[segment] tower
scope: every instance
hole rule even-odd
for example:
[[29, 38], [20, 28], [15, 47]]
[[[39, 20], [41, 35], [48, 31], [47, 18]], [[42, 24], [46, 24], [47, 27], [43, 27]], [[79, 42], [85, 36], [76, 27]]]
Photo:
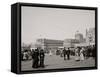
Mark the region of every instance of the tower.
[[84, 38], [83, 40], [83, 34], [82, 34], [78, 31], [76, 31], [75, 35], [75, 39], [79, 41], [80, 43], [83, 42]]

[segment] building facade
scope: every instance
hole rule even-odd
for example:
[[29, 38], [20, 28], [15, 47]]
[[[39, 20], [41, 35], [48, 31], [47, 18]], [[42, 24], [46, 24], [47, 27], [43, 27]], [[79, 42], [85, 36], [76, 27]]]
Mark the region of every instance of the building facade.
[[84, 39], [83, 34], [82, 34], [78, 32], [76, 32], [75, 37], [75, 39], [79, 41], [80, 43], [84, 42]]
[[36, 42], [38, 44], [37, 47], [40, 47], [48, 51], [49, 50], [51, 49], [53, 51], [57, 50], [59, 47], [63, 46], [63, 41], [62, 40], [58, 40], [46, 39], [40, 38], [42, 39], [37, 39]]
[[63, 45], [63, 46], [68, 48], [69, 47], [74, 47], [74, 45], [79, 43], [79, 40], [75, 39], [65, 39]]
[[84, 39], [83, 34], [78, 31], [75, 33], [75, 35], [74, 39], [65, 39], [64, 42], [63, 46], [66, 47], [75, 47], [76, 45], [77, 43], [77, 45], [81, 43], [81, 44], [85, 42], [85, 37]]
[[90, 44], [88, 45], [95, 44], [95, 28], [91, 28], [87, 30], [86, 31], [86, 43]]

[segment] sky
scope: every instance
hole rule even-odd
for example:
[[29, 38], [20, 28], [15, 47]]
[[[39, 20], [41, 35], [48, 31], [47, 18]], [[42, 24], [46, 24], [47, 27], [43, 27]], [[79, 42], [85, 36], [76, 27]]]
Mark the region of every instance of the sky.
[[51, 8], [36, 7], [22, 6], [21, 11], [21, 24], [22, 28], [21, 32], [22, 36], [22, 43], [31, 44], [29, 43], [34, 43], [36, 39], [41, 38], [54, 39], [59, 40], [63, 40], [69, 38], [74, 38], [76, 32], [78, 31], [83, 34], [83, 35], [85, 38], [86, 30], [87, 29], [95, 27], [95, 11], [91, 10], [85, 10], [71, 9], [67, 9]]

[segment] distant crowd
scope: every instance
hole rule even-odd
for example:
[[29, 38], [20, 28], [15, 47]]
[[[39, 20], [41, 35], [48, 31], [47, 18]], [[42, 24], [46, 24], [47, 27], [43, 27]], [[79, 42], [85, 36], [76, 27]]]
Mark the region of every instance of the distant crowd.
[[75, 60], [78, 61], [88, 59], [90, 57], [91, 57], [95, 58], [96, 56], [96, 54], [95, 45], [90, 45], [92, 46], [88, 46], [76, 47], [72, 49], [73, 48], [67, 48], [66, 50], [65, 46], [63, 50], [57, 50], [57, 52], [62, 52], [60, 54], [62, 58], [63, 56], [65, 61], [66, 59], [66, 55], [67, 57], [67, 59], [70, 60], [70, 56], [75, 56]]

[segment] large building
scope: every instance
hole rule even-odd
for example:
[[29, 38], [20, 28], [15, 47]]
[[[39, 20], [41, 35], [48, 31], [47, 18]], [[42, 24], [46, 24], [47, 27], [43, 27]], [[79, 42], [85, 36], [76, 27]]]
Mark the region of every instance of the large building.
[[81, 43], [84, 43], [85, 41], [84, 36], [83, 38], [83, 34], [79, 33], [79, 32], [78, 30], [75, 34], [75, 35], [74, 39], [65, 39], [63, 45], [65, 47], [75, 47], [76, 45], [77, 43], [77, 45]]
[[91, 44], [95, 44], [95, 28], [91, 28], [88, 30], [86, 30], [86, 42], [91, 45]]
[[75, 39], [79, 41], [80, 43], [84, 42], [84, 38], [82, 33], [76, 32], [75, 37]]
[[63, 45], [65, 47], [74, 47], [75, 44], [79, 44], [79, 40], [75, 39], [65, 39]]
[[42, 48], [47, 50], [52, 49], [50, 50], [54, 51], [60, 47], [63, 46], [63, 41], [62, 40], [58, 40], [46, 39], [40, 38], [42, 39], [37, 39], [36, 42], [37, 47], [42, 47]]

